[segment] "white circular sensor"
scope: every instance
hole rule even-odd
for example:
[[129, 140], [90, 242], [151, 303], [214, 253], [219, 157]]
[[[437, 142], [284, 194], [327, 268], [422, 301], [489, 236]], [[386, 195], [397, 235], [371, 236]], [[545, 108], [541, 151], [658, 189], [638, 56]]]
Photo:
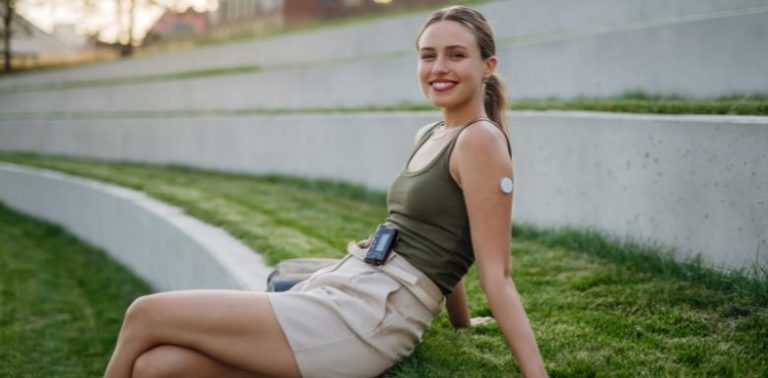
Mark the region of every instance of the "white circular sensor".
[[513, 192], [514, 188], [514, 184], [511, 178], [507, 177], [503, 177], [500, 182], [500, 187], [502, 192], [507, 194], [511, 194]]

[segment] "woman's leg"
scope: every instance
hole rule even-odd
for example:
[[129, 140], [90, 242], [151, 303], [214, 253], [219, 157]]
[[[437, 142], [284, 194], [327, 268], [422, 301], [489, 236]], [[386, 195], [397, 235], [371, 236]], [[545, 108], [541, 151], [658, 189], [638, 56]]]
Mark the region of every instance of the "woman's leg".
[[196, 290], [159, 293], [141, 297], [132, 303], [127, 312], [118, 338], [117, 345], [105, 373], [105, 377], [131, 378], [133, 365], [142, 354], [159, 345], [173, 345], [198, 352], [224, 364], [259, 375], [292, 376], [300, 375], [291, 349], [275, 317], [266, 293], [255, 292], [216, 290]]
[[206, 377], [251, 378], [258, 377], [258, 375], [223, 363], [199, 352], [193, 350], [171, 345], [160, 345], [149, 350], [140, 355], [133, 365], [132, 376], [146, 378], [175, 377], [183, 377], [187, 378]]

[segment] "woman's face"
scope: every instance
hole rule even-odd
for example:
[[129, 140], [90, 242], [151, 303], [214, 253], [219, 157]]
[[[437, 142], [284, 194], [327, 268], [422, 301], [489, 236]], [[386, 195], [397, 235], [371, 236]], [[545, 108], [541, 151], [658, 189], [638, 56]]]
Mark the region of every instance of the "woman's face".
[[466, 26], [454, 21], [443, 20], [428, 26], [423, 32], [418, 41], [419, 55], [418, 74], [421, 88], [426, 97], [435, 105], [442, 108], [449, 108], [461, 106], [476, 99], [482, 105], [483, 93], [482, 78], [486, 75], [490, 75], [493, 67], [487, 70], [488, 66], [481, 56], [479, 47], [472, 32]]

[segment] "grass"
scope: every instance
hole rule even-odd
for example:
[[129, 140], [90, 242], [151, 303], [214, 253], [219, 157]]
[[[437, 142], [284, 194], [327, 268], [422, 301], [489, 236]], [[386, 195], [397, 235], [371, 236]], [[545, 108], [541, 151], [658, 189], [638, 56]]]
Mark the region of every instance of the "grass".
[[[688, 98], [676, 95], [663, 95], [649, 94], [639, 90], [633, 90], [618, 96], [601, 98], [580, 97], [569, 99], [547, 98], [535, 98], [516, 100], [509, 106], [512, 110], [575, 110], [638, 113], [673, 114], [737, 115], [768, 115], [768, 94], [749, 94], [733, 95], [710, 98]], [[151, 75], [45, 83], [18, 84], [0, 88], [0, 94], [85, 88], [124, 85], [131, 85], [221, 76], [307, 69], [311, 67], [326, 66], [334, 66], [367, 59], [384, 59], [411, 54], [410, 50], [351, 57], [336, 58], [319, 61], [260, 66], [254, 65], [231, 66]], [[229, 116], [236, 115], [322, 112], [416, 111], [436, 109], [430, 103], [412, 103], [350, 107], [281, 109], [271, 108], [209, 109], [169, 111], [93, 112], [4, 113], [3, 118], [22, 119], [31, 118], [56, 119], [62, 116], [69, 119], [87, 118], [166, 117], [213, 115]]]
[[84, 88], [125, 85], [131, 85], [158, 82], [190, 79], [202, 77], [208, 77], [259, 72], [262, 68], [255, 65], [244, 65], [240, 66], [216, 67], [198, 70], [183, 71], [170, 73], [101, 79], [75, 80], [59, 82], [22, 84], [10, 86], [0, 90], [0, 94], [10, 93], [60, 90]]
[[135, 297], [149, 292], [149, 287], [97, 249], [86, 245], [66, 233], [59, 227], [34, 220], [11, 211], [0, 203], [0, 377], [71, 377], [100, 376], [104, 370], [115, 343], [125, 309]]
[[668, 114], [736, 115], [757, 115], [764, 116], [768, 115], [768, 95], [736, 95], [705, 99], [687, 98], [680, 96], [671, 96], [653, 95], [638, 91], [631, 91], [614, 98], [587, 98], [583, 97], [565, 100], [552, 98], [548, 99], [530, 99], [514, 102], [511, 108], [522, 110], [581, 110], [613, 112]]
[[[712, 99], [686, 99], [679, 97], [652, 96], [635, 90], [615, 98], [579, 98], [571, 100], [559, 100], [555, 99], [514, 101], [508, 108], [513, 111], [527, 110], [540, 111], [552, 110], [620, 112], [625, 113], [732, 115], [745, 115], [768, 116], [768, 96], [751, 95], [723, 97]], [[194, 117], [221, 117], [290, 114], [333, 113], [400, 112], [434, 111], [438, 109], [428, 103], [402, 103], [390, 105], [375, 105], [356, 107], [311, 108], [251, 108], [229, 109], [205, 109], [169, 111], [120, 111], [66, 112], [4, 113], [0, 114], [0, 121], [104, 119], [140, 119]]]
[[[585, 230], [543, 230], [528, 226], [515, 225], [512, 252], [515, 284], [520, 292], [551, 377], [721, 376], [728, 377], [762, 377], [768, 375], [768, 307], [765, 300], [768, 277], [749, 279], [740, 272], [729, 274], [713, 271], [694, 262], [680, 264], [665, 258], [663, 251], [621, 242]], [[250, 246], [262, 252], [270, 263], [294, 256], [340, 257], [348, 240], [365, 238], [386, 214], [383, 194], [333, 181], [308, 180], [274, 175], [254, 176], [198, 170], [175, 166], [152, 166], [24, 155], [0, 155], [0, 160], [48, 168], [128, 186], [177, 205], [196, 216], [226, 229]], [[388, 377], [494, 377], [519, 376], [519, 369], [496, 325], [460, 330], [452, 329], [444, 313], [439, 316], [415, 353], [386, 373]], [[465, 280], [472, 316], [489, 315], [490, 311], [478, 284], [476, 268], [472, 268]]]

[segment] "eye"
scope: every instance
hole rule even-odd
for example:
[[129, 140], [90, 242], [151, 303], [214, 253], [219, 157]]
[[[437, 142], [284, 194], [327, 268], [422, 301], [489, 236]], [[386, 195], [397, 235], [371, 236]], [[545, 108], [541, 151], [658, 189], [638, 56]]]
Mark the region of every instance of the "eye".
[[422, 54], [421, 57], [422, 60], [427, 60], [435, 58], [433, 54]]
[[451, 56], [451, 58], [456, 59], [456, 60], [461, 59], [465, 57], [465, 54], [461, 53], [452, 53]]

